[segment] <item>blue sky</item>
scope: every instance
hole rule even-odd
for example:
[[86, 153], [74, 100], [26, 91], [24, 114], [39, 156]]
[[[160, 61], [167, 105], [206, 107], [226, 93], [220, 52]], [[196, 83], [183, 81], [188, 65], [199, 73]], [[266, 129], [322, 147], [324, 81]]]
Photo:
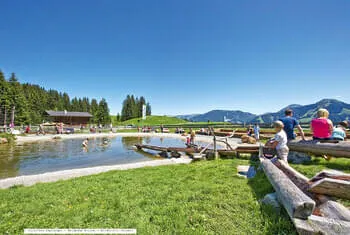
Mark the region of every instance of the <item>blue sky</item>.
[[200, 113], [215, 109], [243, 110], [259, 114], [277, 110], [289, 104], [309, 104], [324, 98], [336, 98], [350, 103], [350, 0], [273, 1], [195, 0], [132, 0], [128, 1], [116, 0], [61, 0], [57, 1], [37, 0], [32, 1], [0, 0], [0, 69], [7, 74], [15, 72], [21, 82], [28, 82], [67, 92], [72, 96], [106, 97], [113, 115], [120, 111], [122, 102], [127, 94], [143, 95], [150, 101], [154, 114], [179, 114]]

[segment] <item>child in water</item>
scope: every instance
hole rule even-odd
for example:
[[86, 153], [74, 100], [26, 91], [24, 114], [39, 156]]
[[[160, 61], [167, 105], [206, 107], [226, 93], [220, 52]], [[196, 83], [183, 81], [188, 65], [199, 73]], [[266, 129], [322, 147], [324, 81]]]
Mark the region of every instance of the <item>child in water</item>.
[[84, 148], [88, 148], [88, 143], [89, 139], [87, 137], [82, 143], [82, 147]]

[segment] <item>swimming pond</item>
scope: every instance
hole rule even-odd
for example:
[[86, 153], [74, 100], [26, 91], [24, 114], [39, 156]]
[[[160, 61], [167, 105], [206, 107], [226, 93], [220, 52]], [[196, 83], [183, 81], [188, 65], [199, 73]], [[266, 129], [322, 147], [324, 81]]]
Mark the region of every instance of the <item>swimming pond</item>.
[[[98, 138], [90, 138], [88, 142], [88, 148], [86, 149], [81, 146], [84, 139], [77, 139], [55, 140], [31, 143], [25, 143], [21, 145], [0, 145], [0, 179], [24, 175], [30, 175], [62, 170], [97, 166], [121, 164], [153, 160], [157, 160], [156, 156], [157, 152], [153, 151], [144, 152], [140, 151], [135, 151], [134, 144], [144, 144], [162, 146], [185, 147], [185, 140], [174, 138], [150, 137], [116, 137], [108, 138], [108, 141], [103, 141], [103, 138]], [[203, 146], [207, 144], [199, 142], [198, 144]]]

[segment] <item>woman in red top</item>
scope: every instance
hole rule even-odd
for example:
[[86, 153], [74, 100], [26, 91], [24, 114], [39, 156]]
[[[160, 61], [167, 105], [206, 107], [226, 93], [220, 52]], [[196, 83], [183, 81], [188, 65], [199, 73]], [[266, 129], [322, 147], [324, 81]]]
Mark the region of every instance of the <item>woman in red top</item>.
[[313, 139], [328, 140], [331, 138], [333, 129], [333, 125], [332, 121], [328, 119], [329, 115], [329, 112], [325, 109], [319, 109], [317, 113], [317, 118], [313, 119], [311, 122], [311, 130], [313, 134]]

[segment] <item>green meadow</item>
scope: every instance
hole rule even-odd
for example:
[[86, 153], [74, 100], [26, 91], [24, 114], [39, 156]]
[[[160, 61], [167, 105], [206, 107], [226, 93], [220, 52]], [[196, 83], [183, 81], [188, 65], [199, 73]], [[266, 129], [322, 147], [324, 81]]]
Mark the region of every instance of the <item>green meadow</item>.
[[[284, 210], [279, 216], [273, 212], [268, 206], [260, 205], [259, 200], [274, 190], [261, 170], [252, 180], [239, 177], [236, 170], [237, 165], [258, 164], [246, 159], [229, 159], [225, 160], [193, 162], [189, 165], [176, 165], [137, 169], [125, 171], [116, 171], [52, 183], [39, 184], [29, 187], [14, 187], [4, 190], [0, 190], [0, 234], [21, 234], [24, 228], [136, 228], [139, 234], [296, 234], [295, 228]], [[292, 165], [298, 170], [306, 175], [311, 176], [325, 167], [349, 171], [350, 163], [349, 159], [332, 159], [328, 161], [321, 159], [314, 159], [311, 165]]]

